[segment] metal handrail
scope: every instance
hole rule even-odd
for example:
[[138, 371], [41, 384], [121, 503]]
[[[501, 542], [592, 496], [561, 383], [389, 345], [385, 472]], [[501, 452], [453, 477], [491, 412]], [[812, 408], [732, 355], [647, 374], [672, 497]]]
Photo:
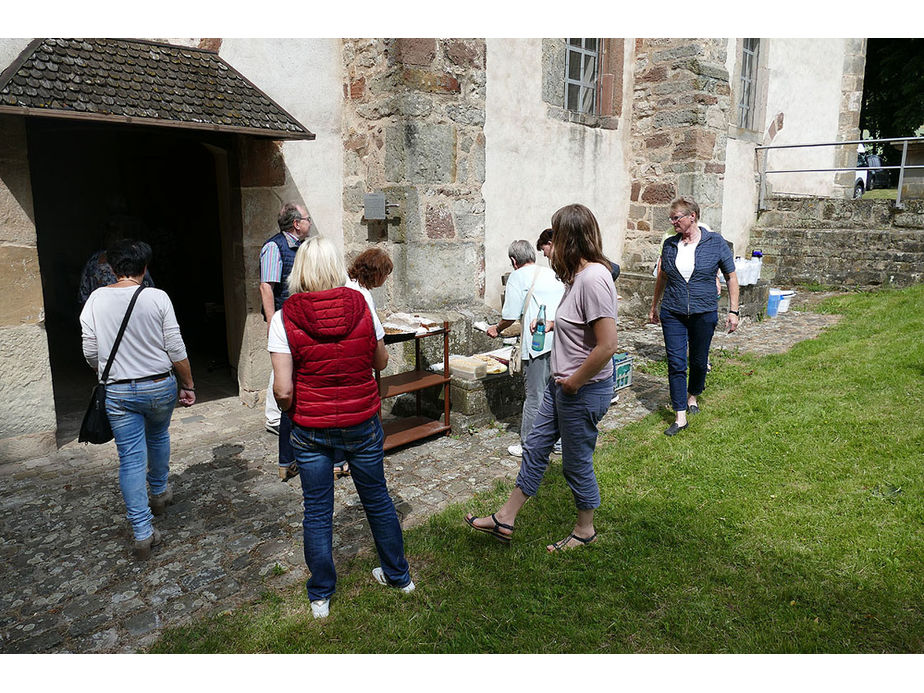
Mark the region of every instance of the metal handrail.
[[[760, 175], [758, 211], [766, 209], [764, 203], [766, 195], [766, 174], [774, 173], [842, 172], [899, 169], [898, 189], [895, 206], [900, 209], [902, 208], [901, 196], [905, 170], [910, 169], [924, 169], [924, 165], [910, 165], [906, 163], [908, 142], [924, 142], [924, 137], [903, 137], [894, 138], [865, 139], [833, 142], [781, 145], [767, 145], [755, 147], [755, 155], [758, 159], [758, 167]], [[834, 168], [812, 169], [767, 170], [767, 154], [762, 157], [757, 152], [773, 149], [783, 149], [834, 146], [843, 146], [878, 143], [882, 142], [895, 143], [902, 142], [902, 157], [900, 165], [896, 166]]]

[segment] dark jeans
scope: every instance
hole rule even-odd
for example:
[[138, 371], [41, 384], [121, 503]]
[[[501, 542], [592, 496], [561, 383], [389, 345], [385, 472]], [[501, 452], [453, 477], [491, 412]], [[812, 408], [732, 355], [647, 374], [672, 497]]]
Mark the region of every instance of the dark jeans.
[[303, 534], [305, 560], [311, 574], [307, 584], [308, 597], [312, 601], [329, 598], [335, 592], [336, 576], [332, 552], [334, 490], [333, 467], [336, 460], [345, 458], [350, 465], [352, 478], [365, 512], [384, 574], [389, 583], [397, 587], [405, 587], [410, 581], [409, 568], [405, 557], [402, 532], [394, 504], [388, 492], [384, 475], [383, 452], [384, 435], [378, 415], [359, 425], [343, 428], [317, 429], [292, 425], [291, 441], [298, 465], [304, 500]]
[[[709, 348], [718, 320], [717, 311], [685, 315], [662, 310], [659, 315], [664, 337], [668, 363], [669, 384], [672, 408], [676, 411], [686, 411], [688, 394], [699, 395], [705, 388]], [[689, 347], [689, 382], [687, 378], [687, 355]]]
[[293, 426], [292, 420], [286, 412], [280, 412], [278, 443], [279, 461], [279, 466], [288, 467], [295, 459], [295, 455], [290, 438]]
[[[279, 465], [283, 467], [287, 467], [295, 461], [295, 455], [291, 441], [291, 432], [294, 424], [289, 416], [286, 412], [280, 412], [278, 451], [279, 455]], [[343, 465], [345, 458], [341, 451], [338, 456], [334, 461], [334, 466], [339, 467]]]

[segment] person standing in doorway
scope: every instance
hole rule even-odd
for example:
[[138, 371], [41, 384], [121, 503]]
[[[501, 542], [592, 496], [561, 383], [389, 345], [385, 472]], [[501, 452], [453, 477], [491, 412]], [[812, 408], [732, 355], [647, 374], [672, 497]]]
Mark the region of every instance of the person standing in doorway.
[[[508, 451], [511, 455], [519, 457], [523, 454], [522, 444], [526, 439], [532, 427], [539, 406], [551, 375], [550, 366], [554, 329], [555, 312], [566, 288], [556, 277], [553, 270], [535, 264], [536, 256], [530, 243], [525, 240], [515, 240], [508, 246], [508, 256], [514, 271], [510, 275], [506, 285], [501, 321], [487, 329], [487, 335], [495, 338], [504, 330], [522, 317], [521, 327], [523, 334], [521, 341], [523, 373], [526, 394], [522, 410], [520, 433], [521, 443], [509, 446]], [[528, 326], [536, 319], [543, 304], [545, 306], [546, 334], [543, 347], [537, 351], [533, 349]], [[553, 452], [560, 453], [561, 445], [559, 440]]]
[[[313, 222], [304, 205], [288, 202], [281, 208], [277, 220], [279, 232], [267, 240], [262, 247], [260, 257], [260, 291], [262, 310], [268, 329], [274, 314], [279, 310], [289, 294], [288, 281], [298, 247], [309, 235], [313, 226]], [[287, 436], [280, 434], [281, 413], [273, 394], [274, 375], [271, 369], [265, 405], [266, 430], [279, 436], [279, 454], [280, 476], [285, 479], [286, 470], [294, 463], [294, 456]]]

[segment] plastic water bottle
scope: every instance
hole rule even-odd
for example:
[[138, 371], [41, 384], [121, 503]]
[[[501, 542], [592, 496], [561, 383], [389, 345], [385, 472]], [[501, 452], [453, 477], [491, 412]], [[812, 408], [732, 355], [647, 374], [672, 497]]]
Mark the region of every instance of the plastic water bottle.
[[759, 280], [762, 267], [762, 252], [759, 250], [754, 250], [752, 253], [752, 260], [756, 265], [756, 273], [754, 277], [752, 283], [756, 284]]
[[536, 324], [535, 332], [533, 333], [531, 347], [533, 351], [542, 351], [545, 343], [546, 321], [546, 307], [544, 304], [540, 306]]

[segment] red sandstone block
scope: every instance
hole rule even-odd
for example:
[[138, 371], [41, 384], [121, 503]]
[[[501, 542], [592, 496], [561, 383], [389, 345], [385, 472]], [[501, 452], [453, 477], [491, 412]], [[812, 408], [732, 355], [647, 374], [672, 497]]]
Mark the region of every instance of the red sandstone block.
[[222, 44], [222, 38], [204, 38], [199, 40], [198, 48], [218, 53]]
[[355, 133], [350, 135], [344, 143], [344, 148], [347, 150], [359, 152], [361, 150], [365, 149], [368, 144], [368, 138], [364, 135], [357, 133]]
[[664, 82], [667, 78], [667, 68], [663, 65], [656, 65], [643, 73], [636, 81], [642, 83], [647, 82]]
[[613, 99], [615, 78], [613, 74], [602, 74], [599, 81], [600, 91], [600, 115], [607, 116], [613, 114]]
[[360, 77], [360, 78], [352, 82], [349, 87], [349, 99], [361, 99], [365, 93], [365, 77]]
[[455, 237], [455, 231], [451, 213], [447, 208], [428, 206], [426, 213], [426, 232], [428, 237], [433, 239], [440, 238], [451, 238]]
[[396, 57], [398, 61], [404, 64], [425, 66], [430, 64], [435, 57], [436, 43], [436, 38], [403, 38], [397, 40], [395, 44], [396, 50]]
[[666, 184], [660, 183], [648, 185], [640, 198], [644, 202], [655, 204], [656, 203], [668, 203], [675, 198], [675, 190], [673, 184]]
[[480, 39], [472, 39], [468, 40], [456, 39], [451, 39], [446, 42], [446, 54], [453, 63], [457, 65], [478, 68], [483, 68], [485, 63], [485, 56], [484, 41]]

